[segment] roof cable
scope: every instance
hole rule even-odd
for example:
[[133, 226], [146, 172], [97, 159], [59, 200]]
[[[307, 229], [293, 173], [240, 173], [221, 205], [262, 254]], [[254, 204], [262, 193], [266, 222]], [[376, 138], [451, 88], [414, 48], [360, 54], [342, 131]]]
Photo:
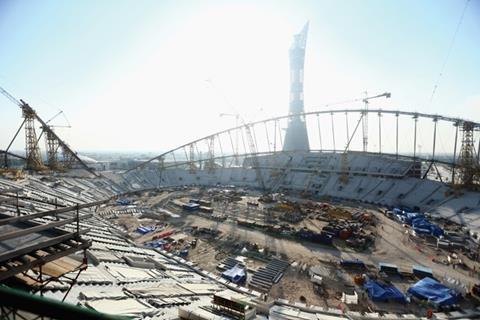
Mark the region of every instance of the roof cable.
[[437, 90], [440, 80], [443, 75], [443, 73], [447, 63], [452, 51], [457, 35], [464, 18], [470, 0], [466, 0], [464, 8], [458, 23], [451, 41], [447, 54], [442, 66], [436, 82], [433, 88], [432, 92], [429, 103], [431, 104], [433, 100], [433, 98]]

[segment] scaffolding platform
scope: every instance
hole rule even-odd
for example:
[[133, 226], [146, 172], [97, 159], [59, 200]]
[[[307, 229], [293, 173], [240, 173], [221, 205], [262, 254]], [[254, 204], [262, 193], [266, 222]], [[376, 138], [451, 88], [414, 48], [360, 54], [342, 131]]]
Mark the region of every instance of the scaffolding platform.
[[[47, 263], [85, 249], [91, 246], [91, 241], [82, 238], [81, 236], [89, 231], [88, 229], [80, 229], [80, 220], [91, 217], [91, 214], [84, 214], [80, 215], [78, 205], [73, 207], [65, 208], [27, 215], [19, 216], [12, 216], [4, 214], [0, 214], [0, 281], [25, 272], [31, 269], [38, 268]], [[59, 228], [69, 224], [77, 225], [74, 232], [65, 231]], [[55, 219], [39, 222], [33, 220], [47, 216], [55, 217]]]

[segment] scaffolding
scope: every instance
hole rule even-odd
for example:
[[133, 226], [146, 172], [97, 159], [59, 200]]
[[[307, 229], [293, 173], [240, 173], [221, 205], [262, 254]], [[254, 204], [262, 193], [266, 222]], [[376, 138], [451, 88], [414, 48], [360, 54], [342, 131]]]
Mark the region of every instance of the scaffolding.
[[25, 103], [22, 106], [22, 114], [25, 120], [24, 122], [25, 128], [25, 139], [26, 161], [26, 170], [32, 170], [37, 171], [42, 170], [45, 168], [42, 161], [40, 150], [38, 145], [38, 141], [35, 129], [35, 121], [36, 115], [34, 110], [29, 107]]
[[465, 121], [460, 128], [462, 136], [461, 146], [459, 154], [458, 164], [457, 164], [460, 181], [460, 184], [464, 187], [470, 190], [478, 190], [480, 186], [480, 168], [478, 156], [475, 149], [474, 132], [478, 131], [478, 127], [475, 127], [474, 123]]

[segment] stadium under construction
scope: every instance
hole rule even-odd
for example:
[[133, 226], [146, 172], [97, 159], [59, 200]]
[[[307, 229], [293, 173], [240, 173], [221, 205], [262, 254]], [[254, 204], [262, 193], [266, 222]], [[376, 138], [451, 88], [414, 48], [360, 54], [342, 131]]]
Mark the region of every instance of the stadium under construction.
[[[294, 39], [290, 52], [290, 109], [287, 115], [239, 125], [192, 141], [150, 159], [134, 159], [122, 169], [91, 163], [76, 153], [32, 107], [1, 89], [1, 93], [21, 108], [23, 119], [9, 146], [1, 151], [0, 206], [0, 318], [107, 319], [133, 318], [154, 319], [472, 319], [479, 318], [480, 284], [478, 271], [480, 256], [480, 122], [417, 112], [368, 108], [371, 99], [389, 99], [389, 92], [363, 98], [364, 107], [304, 112], [303, 73], [308, 23]], [[16, 154], [9, 149], [21, 132], [25, 133], [25, 155]], [[41, 137], [45, 139], [46, 151], [41, 151]], [[35, 129], [39, 124], [42, 131], [38, 136]]]

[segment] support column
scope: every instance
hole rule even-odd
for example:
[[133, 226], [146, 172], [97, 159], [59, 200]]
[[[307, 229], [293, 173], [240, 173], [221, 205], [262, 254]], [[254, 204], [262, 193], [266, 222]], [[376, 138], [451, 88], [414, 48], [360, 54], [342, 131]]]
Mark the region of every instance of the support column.
[[221, 143], [220, 135], [217, 135], [218, 147], [219, 145], [220, 152], [222, 157], [226, 156], [225, 155], [223, 151], [223, 147]]
[[434, 118], [434, 125], [433, 142], [432, 159], [432, 163], [435, 159], [436, 145], [436, 137], [437, 125], [438, 119], [436, 118]]
[[270, 152], [271, 152], [271, 148], [270, 143], [268, 131], [267, 124], [268, 123], [264, 122], [265, 129], [267, 142], [268, 150]]
[[245, 128], [244, 126], [241, 131], [241, 133], [242, 143], [244, 147], [244, 152], [245, 150], [244, 154], [248, 154], [249, 153], [246, 147], [245, 139], [244, 137], [243, 128]]
[[379, 123], [379, 154], [383, 153], [382, 152], [381, 148], [382, 144], [382, 139], [381, 122], [381, 118], [382, 116], [380, 112], [378, 113]]
[[322, 150], [323, 149], [322, 144], [321, 128], [320, 125], [319, 115], [317, 112], [317, 124], [319, 136], [319, 140], [320, 150]]
[[398, 159], [398, 130], [399, 132], [398, 127], [399, 127], [398, 122], [399, 115], [400, 114], [396, 113], [396, 141], [396, 159]]
[[346, 128], [347, 143], [347, 145], [350, 138], [349, 131], [349, 129], [348, 114], [349, 113], [345, 112]]
[[[237, 167], [239, 163], [238, 162], [238, 156], [237, 151], [233, 142], [232, 135], [231, 136], [231, 132], [229, 129], [228, 133], [231, 144], [233, 154], [234, 156], [235, 164]], [[238, 145], [237, 143], [237, 147], [238, 149]]]
[[277, 132], [277, 120], [274, 120], [274, 151], [275, 153], [277, 148], [276, 148]]
[[254, 141], [255, 149], [256, 153], [259, 153], [258, 143], [257, 142], [255, 129], [254, 125], [251, 125], [251, 129]]
[[[17, 189], [16, 194], [16, 210], [17, 216], [20, 216], [19, 203], [19, 193]], [[55, 209], [57, 208], [56, 206]], [[56, 198], [55, 200], [57, 200]]]
[[77, 202], [76, 207], [76, 236], [79, 237], [80, 237], [80, 227], [79, 210], [79, 205]]
[[333, 112], [331, 112], [331, 120], [332, 132], [333, 148], [334, 154], [336, 151], [335, 138], [334, 121], [333, 116]]
[[458, 138], [459, 123], [457, 122], [456, 121], [454, 125], [456, 128], [455, 136], [454, 151], [453, 157], [452, 172], [452, 176], [451, 181], [453, 185], [455, 182], [455, 178], [456, 160], [456, 154]]
[[280, 145], [283, 146], [283, 141], [281, 128], [279, 123], [278, 129], [279, 131], [279, 137]]
[[477, 151], [477, 163], [480, 164], [480, 134], [478, 138], [479, 140]]
[[415, 163], [416, 157], [416, 148], [417, 132], [417, 118], [418, 117], [414, 116], [414, 141], [413, 158]]

